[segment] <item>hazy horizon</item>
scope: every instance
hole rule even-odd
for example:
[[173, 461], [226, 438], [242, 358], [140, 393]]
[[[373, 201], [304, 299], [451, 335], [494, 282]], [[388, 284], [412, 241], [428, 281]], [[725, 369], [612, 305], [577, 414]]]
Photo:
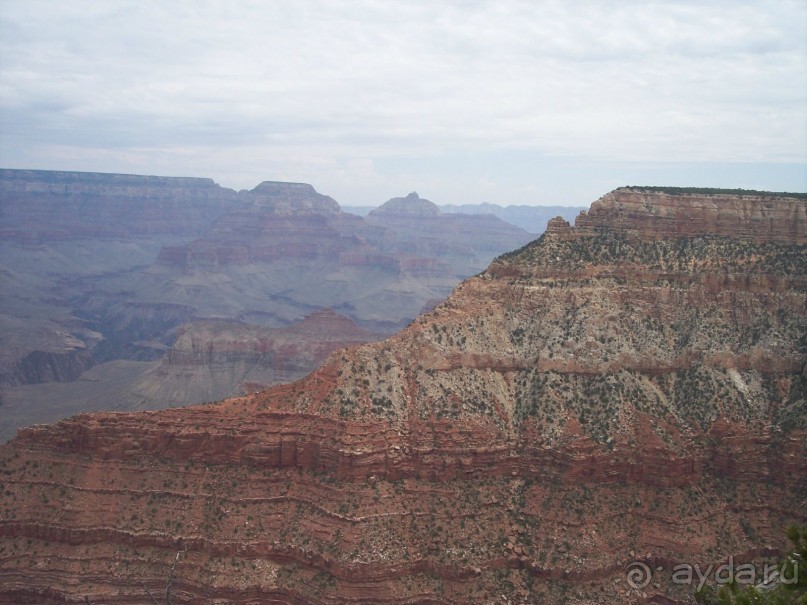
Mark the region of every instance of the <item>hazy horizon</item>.
[[474, 2], [248, 2], [57, 2], [34, 0], [0, 4], [0, 163], [3, 167], [211, 178], [224, 187], [247, 190], [266, 180], [306, 182], [345, 205], [376, 205], [414, 189], [437, 204], [494, 203], [501, 205], [585, 205], [621, 185], [717, 187], [807, 192], [807, 3], [791, 0], [625, 2], [617, 4], [593, 0]]

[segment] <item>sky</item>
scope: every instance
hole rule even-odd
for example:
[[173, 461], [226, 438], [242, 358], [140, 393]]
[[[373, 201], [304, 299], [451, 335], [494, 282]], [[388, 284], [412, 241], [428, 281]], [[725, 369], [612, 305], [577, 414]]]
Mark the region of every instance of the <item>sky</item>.
[[436, 1], [182, 0], [0, 0], [0, 167], [208, 177], [229, 188], [250, 189], [265, 180], [306, 182], [345, 205], [376, 205], [414, 190], [437, 203], [561, 204], [585, 205], [620, 185], [702, 186], [807, 192], [807, 0], [495, 0]]

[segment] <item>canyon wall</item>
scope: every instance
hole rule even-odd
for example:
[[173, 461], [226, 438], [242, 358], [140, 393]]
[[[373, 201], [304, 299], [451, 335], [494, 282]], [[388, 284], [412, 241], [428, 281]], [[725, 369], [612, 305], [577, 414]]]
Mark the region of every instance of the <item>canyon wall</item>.
[[177, 338], [170, 349], [163, 357], [159, 366], [138, 379], [130, 388], [152, 401], [170, 403], [174, 405], [217, 400], [236, 394], [241, 394], [300, 379], [320, 366], [330, 354], [339, 349], [382, 339], [382, 335], [361, 328], [348, 318], [327, 309], [311, 313], [299, 322], [285, 328], [269, 328], [225, 320], [191, 322], [180, 327]]
[[[23, 422], [52, 420], [51, 410], [97, 409], [105, 404], [113, 387], [130, 390], [108, 404], [112, 409], [194, 402], [206, 392], [213, 398], [237, 395], [243, 381], [267, 384], [304, 375], [325, 353], [309, 354], [309, 343], [296, 349], [301, 359], [292, 360], [293, 346], [281, 354], [288, 369], [277, 374], [263, 362], [256, 365], [233, 348], [230, 363], [222, 350], [201, 381], [202, 367], [180, 372], [166, 360], [157, 373], [149, 366], [173, 346], [187, 324], [199, 326], [206, 322], [229, 322], [244, 335], [243, 347], [250, 347], [247, 333], [286, 328], [323, 308], [331, 308], [374, 333], [390, 334], [445, 297], [460, 280], [483, 269], [495, 255], [522, 244], [532, 236], [489, 217], [454, 217], [450, 220], [423, 216], [406, 224], [407, 233], [398, 234], [340, 210], [339, 203], [307, 184], [266, 181], [249, 191], [236, 192], [219, 186], [210, 179], [28, 170], [0, 170], [0, 278], [4, 287], [0, 303], [0, 404], [6, 411], [0, 418], [0, 435], [7, 435]], [[64, 389], [64, 400], [53, 406], [53, 381], [85, 383]], [[449, 243], [439, 242], [439, 231], [451, 222]], [[408, 201], [397, 211], [411, 214]], [[417, 237], [418, 226], [429, 238]]]
[[708, 192], [645, 189], [637, 187], [621, 189], [608, 194], [593, 203], [589, 210], [576, 219], [576, 235], [589, 235], [598, 228], [606, 227], [615, 230], [628, 230], [642, 238], [662, 238], [707, 235], [725, 236], [742, 241], [790, 243], [804, 240], [807, 229], [807, 216], [805, 212], [805, 195], [799, 196], [764, 192], [722, 193], [718, 190]]
[[159, 234], [200, 235], [236, 201], [236, 192], [217, 185], [212, 179], [30, 170], [0, 169], [0, 241], [9, 240], [28, 245], [80, 238], [110, 238], [117, 239]]
[[[0, 598], [15, 602], [140, 603], [169, 589], [174, 603], [605, 603], [690, 603], [694, 586], [674, 581], [673, 573], [681, 564], [716, 565], [727, 560], [762, 563], [783, 552], [787, 524], [807, 521], [807, 343], [807, 241], [799, 227], [784, 235], [777, 229], [750, 237], [743, 218], [732, 232], [680, 234], [687, 205], [668, 204], [667, 221], [653, 221], [655, 203], [667, 204], [667, 197], [647, 192], [637, 207], [632, 190], [618, 190], [572, 227], [560, 219], [542, 238], [495, 260], [487, 271], [462, 283], [445, 302], [387, 340], [333, 353], [320, 369], [298, 382], [214, 404], [158, 412], [80, 415], [55, 425], [27, 428], [0, 450], [3, 472], [0, 490]], [[770, 224], [786, 224], [776, 211], [804, 216], [805, 200], [782, 197]], [[729, 214], [739, 203], [728, 195], [714, 211]], [[653, 576], [631, 585], [628, 572], [638, 567]], [[750, 217], [763, 215], [762, 200], [748, 202]]]

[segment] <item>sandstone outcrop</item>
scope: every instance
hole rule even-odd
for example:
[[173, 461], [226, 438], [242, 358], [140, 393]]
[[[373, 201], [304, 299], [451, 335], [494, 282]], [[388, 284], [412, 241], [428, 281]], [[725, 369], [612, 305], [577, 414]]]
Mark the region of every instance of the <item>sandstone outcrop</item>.
[[[173, 603], [608, 603], [688, 603], [694, 586], [673, 581], [675, 567], [764, 560], [782, 551], [786, 524], [807, 520], [807, 344], [807, 242], [800, 226], [784, 232], [779, 226], [805, 213], [805, 200], [783, 196], [766, 211], [769, 195], [742, 201], [748, 211], [727, 230], [706, 210], [702, 221], [718, 232], [684, 227], [689, 204], [668, 203], [667, 194], [644, 192], [638, 205], [633, 190], [620, 188], [570, 226], [556, 220], [542, 238], [495, 260], [487, 271], [462, 283], [446, 301], [388, 340], [334, 353], [320, 369], [298, 382], [214, 404], [147, 413], [81, 415], [52, 426], [27, 428], [0, 450], [0, 598], [15, 602], [142, 603], [170, 588]], [[716, 214], [729, 217], [741, 203], [730, 195], [713, 200]], [[629, 585], [627, 573], [639, 565], [653, 575], [644, 583]], [[744, 224], [762, 215], [772, 228], [761, 232]]]
[[575, 223], [577, 236], [588, 236], [601, 227], [619, 231], [627, 230], [640, 237], [648, 239], [707, 235], [724, 236], [742, 241], [787, 243], [803, 242], [807, 232], [807, 214], [805, 210], [805, 196], [750, 191], [738, 193], [725, 193], [718, 190], [685, 190], [632, 187], [611, 192], [593, 203], [588, 212], [582, 213]]

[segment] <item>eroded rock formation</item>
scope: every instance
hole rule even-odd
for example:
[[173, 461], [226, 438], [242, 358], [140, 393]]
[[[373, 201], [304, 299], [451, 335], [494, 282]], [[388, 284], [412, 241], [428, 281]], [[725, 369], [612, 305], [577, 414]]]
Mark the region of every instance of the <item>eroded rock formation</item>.
[[437, 205], [428, 200], [419, 197], [415, 191], [405, 197], [393, 198], [368, 214], [365, 219], [367, 223], [385, 229], [384, 249], [404, 257], [412, 266], [436, 258], [443, 260], [444, 273], [450, 274], [459, 272], [467, 276], [483, 270], [491, 258], [501, 253], [501, 243], [509, 243], [508, 249], [515, 249], [534, 238], [527, 232], [488, 214], [476, 215], [443, 213]]
[[[240, 393], [220, 389], [237, 383], [240, 375], [254, 373], [237, 350], [229, 369], [223, 354], [217, 357], [217, 371], [209, 374], [204, 389], [197, 380], [200, 372], [154, 371], [146, 366], [155, 362], [171, 347], [182, 324], [210, 321], [250, 325], [253, 333], [289, 326], [319, 309], [330, 307], [375, 332], [390, 334], [409, 323], [424, 307], [444, 298], [461, 279], [484, 268], [495, 255], [527, 242], [532, 235], [495, 220], [470, 221], [459, 233], [478, 247], [431, 242], [408, 251], [394, 247], [399, 238], [387, 228], [367, 224], [362, 218], [342, 212], [337, 202], [304, 183], [263, 182], [250, 191], [234, 192], [207, 179], [27, 170], [0, 170], [0, 404], [16, 408], [13, 422], [8, 413], [0, 417], [0, 435], [25, 422], [51, 420], [53, 409], [98, 409], [109, 396], [107, 376], [118, 385], [139, 385], [137, 392], [122, 393], [114, 405], [133, 410], [155, 405], [153, 395], [163, 402], [192, 401], [205, 389], [219, 397]], [[52, 406], [53, 381], [81, 381], [86, 388], [69, 388], [76, 398], [59, 406]], [[282, 378], [298, 378], [311, 361], [302, 345], [298, 362], [288, 359]], [[251, 382], [273, 382], [264, 367]], [[418, 218], [424, 231], [434, 230], [428, 215]], [[162, 375], [168, 382], [159, 385], [149, 381]], [[457, 216], [450, 223], [461, 226], [464, 218]], [[417, 229], [417, 222], [409, 222], [406, 229]]]
[[[0, 309], [0, 387], [21, 384], [74, 380], [94, 362], [92, 350], [105, 336], [89, 328], [76, 310], [79, 293], [95, 290], [99, 280], [120, 275], [130, 276], [132, 271], [152, 263], [161, 245], [201, 235], [236, 202], [236, 192], [221, 187], [209, 179], [50, 171], [1, 169], [0, 174], [0, 251], [3, 292]], [[125, 297], [125, 292], [117, 291], [117, 299]]]
[[0, 241], [13, 241], [28, 245], [84, 238], [100, 238], [119, 239], [160, 234], [183, 235], [200, 235], [236, 201], [236, 192], [216, 185], [212, 179], [52, 171], [0, 169]]
[[[541, 239], [496, 260], [487, 271], [462, 283], [446, 301], [388, 340], [334, 353], [321, 369], [299, 382], [211, 405], [147, 413], [81, 415], [52, 426], [25, 429], [0, 451], [3, 473], [0, 489], [0, 598], [20, 602], [142, 603], [170, 586], [173, 603], [628, 603], [687, 603], [694, 586], [673, 582], [676, 565], [764, 560], [784, 548], [784, 526], [807, 518], [807, 365], [807, 266], [804, 199], [780, 197], [763, 213], [768, 197], [713, 196], [714, 210], [733, 227], [725, 232], [706, 210], [702, 221], [718, 229], [685, 230], [687, 205], [671, 203], [661, 193], [616, 190], [572, 226], [556, 221]], [[653, 577], [636, 588], [625, 581], [632, 563], [644, 565]], [[745, 224], [759, 215], [773, 227], [766, 233]]]
[[192, 322], [181, 327], [176, 340], [157, 368], [148, 373], [131, 386], [132, 390], [154, 401], [176, 404], [217, 400], [236, 394], [245, 394], [302, 378], [320, 366], [330, 354], [339, 349], [382, 339], [382, 335], [361, 328], [348, 318], [327, 308], [310, 314], [299, 322], [285, 328], [269, 328], [225, 320]]

